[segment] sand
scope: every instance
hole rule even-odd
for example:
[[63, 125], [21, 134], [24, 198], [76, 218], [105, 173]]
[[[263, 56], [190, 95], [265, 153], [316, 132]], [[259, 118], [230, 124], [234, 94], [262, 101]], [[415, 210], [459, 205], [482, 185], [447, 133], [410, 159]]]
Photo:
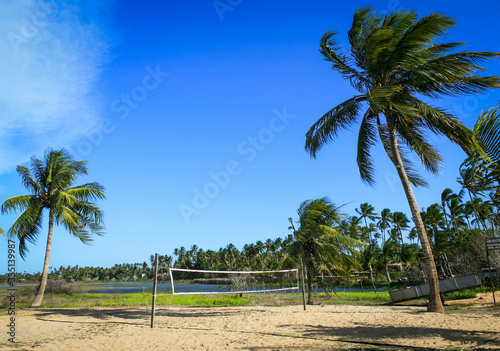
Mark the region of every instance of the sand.
[[491, 295], [480, 298], [458, 301], [459, 305], [450, 305], [446, 314], [427, 313], [424, 306], [382, 306], [372, 307], [343, 305], [331, 306], [316, 305], [307, 307], [306, 312], [301, 305], [277, 307], [222, 307], [206, 308], [158, 306], [153, 330], [150, 326], [150, 307], [71, 308], [67, 309], [28, 309], [16, 312], [16, 344], [7, 341], [6, 326], [9, 316], [0, 316], [2, 328], [0, 348], [20, 350], [273, 350], [410, 350], [433, 349], [453, 350], [472, 349], [500, 349], [500, 308], [491, 305]]

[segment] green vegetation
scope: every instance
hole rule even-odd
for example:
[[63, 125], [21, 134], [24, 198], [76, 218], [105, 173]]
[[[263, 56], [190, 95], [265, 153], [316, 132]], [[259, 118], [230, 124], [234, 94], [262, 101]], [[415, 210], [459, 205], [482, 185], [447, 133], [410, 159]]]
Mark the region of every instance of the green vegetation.
[[444, 296], [445, 301], [450, 300], [454, 300], [467, 299], [475, 297], [477, 294], [482, 293], [491, 293], [491, 286], [485, 286], [487, 285], [476, 288], [461, 291], [444, 294], [443, 298]]
[[[314, 277], [324, 271], [331, 276], [335, 274], [348, 275], [351, 268], [361, 268], [356, 259], [358, 254], [357, 249], [364, 245], [363, 243], [355, 239], [339, 234], [338, 230], [333, 227], [335, 222], [338, 222], [341, 218], [340, 214], [333, 204], [324, 198], [302, 202], [298, 210], [299, 220], [299, 228], [294, 231], [294, 239], [289, 247], [293, 257], [301, 257], [306, 274], [305, 278], [308, 298], [308, 304], [312, 304], [312, 286]], [[317, 280], [325, 288], [324, 280]], [[291, 218], [290, 217], [291, 228], [295, 229]]]

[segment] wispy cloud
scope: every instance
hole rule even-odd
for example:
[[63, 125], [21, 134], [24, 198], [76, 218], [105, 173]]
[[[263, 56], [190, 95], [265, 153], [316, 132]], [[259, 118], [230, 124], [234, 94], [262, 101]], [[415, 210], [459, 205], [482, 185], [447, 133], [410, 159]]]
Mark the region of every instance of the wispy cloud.
[[68, 2], [24, 0], [9, 1], [0, 0], [0, 82], [0, 174], [13, 170], [15, 165], [26, 161], [34, 154], [40, 155], [48, 146], [56, 148], [67, 146], [97, 124], [99, 108], [94, 90], [100, 70], [107, 57], [108, 45], [101, 29], [95, 19], [99, 14], [99, 8], [82, 8], [86, 2]]

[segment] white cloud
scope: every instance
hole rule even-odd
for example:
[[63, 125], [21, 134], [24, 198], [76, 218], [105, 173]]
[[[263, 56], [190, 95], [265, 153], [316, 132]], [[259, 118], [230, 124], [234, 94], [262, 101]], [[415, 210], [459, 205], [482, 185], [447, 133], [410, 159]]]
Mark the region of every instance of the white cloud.
[[108, 45], [100, 28], [92, 19], [97, 18], [99, 8], [85, 9], [78, 2], [68, 3], [28, 0], [0, 0], [0, 53], [0, 143], [0, 173], [14, 170], [16, 165], [26, 161], [35, 154], [39, 157], [48, 146], [56, 148], [68, 146], [97, 124], [99, 107], [93, 95], [100, 69], [106, 60]]

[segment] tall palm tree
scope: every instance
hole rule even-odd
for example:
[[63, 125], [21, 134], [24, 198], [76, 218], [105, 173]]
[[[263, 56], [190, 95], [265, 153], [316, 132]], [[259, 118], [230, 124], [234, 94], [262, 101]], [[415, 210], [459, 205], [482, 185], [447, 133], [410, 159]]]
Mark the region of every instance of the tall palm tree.
[[2, 213], [6, 213], [22, 211], [8, 232], [9, 236], [18, 238], [20, 255], [24, 259], [28, 251], [27, 243], [35, 243], [42, 228], [44, 209], [49, 211], [48, 233], [46, 251], [40, 285], [31, 307], [40, 307], [47, 282], [54, 224], [61, 225], [70, 233], [86, 244], [92, 241], [91, 234], [103, 235], [103, 212], [93, 203], [97, 200], [105, 198], [103, 186], [95, 182], [77, 186], [73, 186], [79, 175], [87, 175], [86, 161], [75, 161], [64, 149], [57, 151], [50, 149], [45, 153], [43, 161], [33, 157], [31, 161], [31, 172], [27, 167], [18, 166], [17, 171], [21, 177], [23, 184], [31, 194], [12, 197], [6, 200], [2, 206]]
[[[363, 245], [361, 242], [343, 235], [339, 235], [337, 230], [333, 228], [333, 224], [339, 222], [340, 216], [337, 208], [325, 198], [303, 201], [298, 209], [299, 221], [299, 228], [294, 231], [294, 240], [289, 247], [292, 255], [302, 257], [304, 266], [306, 271], [306, 282], [308, 297], [308, 304], [312, 304], [312, 282], [314, 276], [324, 269], [332, 276], [334, 271], [337, 274], [347, 274], [350, 267], [360, 267], [355, 258], [357, 254], [357, 249]], [[292, 229], [294, 229], [293, 222], [292, 223]]]
[[[445, 110], [431, 106], [420, 99], [421, 96], [435, 98], [440, 96], [483, 92], [489, 88], [500, 87], [500, 77], [483, 77], [475, 73], [482, 68], [478, 64], [491, 57], [499, 57], [497, 53], [465, 51], [450, 53], [453, 49], [460, 47], [463, 43], [437, 43], [455, 23], [454, 18], [434, 12], [420, 19], [415, 11], [397, 11], [382, 17], [371, 8], [362, 8], [355, 12], [352, 26], [348, 34], [352, 55], [343, 52], [334, 37], [337, 33], [328, 30], [320, 42], [320, 51], [326, 60], [332, 63], [332, 68], [341, 73], [360, 94], [343, 102], [329, 111], [316, 122], [306, 134], [306, 149], [313, 158], [321, 148], [339, 134], [340, 130], [348, 128], [360, 119], [357, 160], [362, 180], [371, 186], [375, 183], [374, 170], [370, 150], [379, 140], [396, 169], [404, 189], [425, 256], [433, 257], [411, 185], [425, 185], [424, 180], [418, 176], [406, 155], [406, 151], [415, 152], [426, 169], [435, 174], [439, 172], [442, 157], [426, 138], [426, 130], [445, 136], [468, 151], [472, 148], [471, 133], [458, 119]], [[438, 277], [435, 262], [431, 258], [425, 266], [430, 285], [430, 300], [427, 311], [444, 312], [439, 293]], [[365, 112], [361, 113], [362, 106], [369, 106]]]

